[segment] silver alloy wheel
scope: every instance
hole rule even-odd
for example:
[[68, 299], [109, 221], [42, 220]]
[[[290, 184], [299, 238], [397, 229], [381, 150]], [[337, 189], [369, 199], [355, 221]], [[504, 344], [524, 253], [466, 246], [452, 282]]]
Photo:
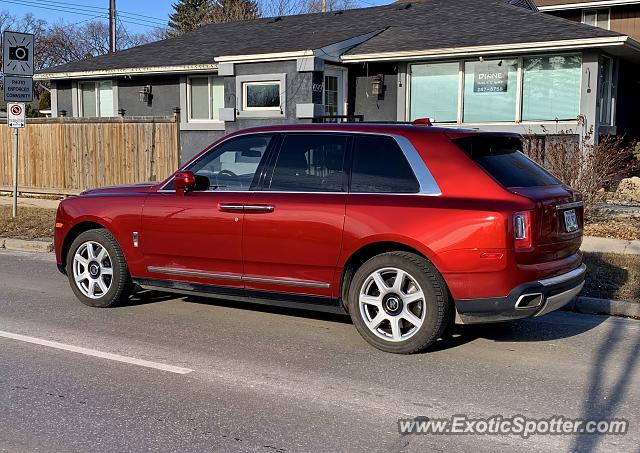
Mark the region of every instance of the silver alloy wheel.
[[387, 341], [397, 342], [407, 340], [417, 333], [424, 321], [426, 313], [426, 308], [423, 291], [415, 278], [405, 271], [397, 268], [383, 268], [375, 271], [366, 278], [359, 292], [359, 307], [362, 318], [369, 329], [377, 336]]
[[98, 243], [93, 241], [87, 241], [80, 245], [75, 253], [73, 261], [73, 275], [77, 286], [84, 295], [92, 299], [99, 299], [105, 295], [111, 286], [113, 279], [113, 269], [111, 259], [105, 247]]

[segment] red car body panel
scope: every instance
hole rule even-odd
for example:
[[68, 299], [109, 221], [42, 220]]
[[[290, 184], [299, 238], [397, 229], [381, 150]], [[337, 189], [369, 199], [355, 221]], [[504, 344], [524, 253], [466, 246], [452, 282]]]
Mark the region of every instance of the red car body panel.
[[[411, 142], [426, 164], [442, 193], [437, 196], [406, 194], [308, 193], [256, 191], [244, 192], [194, 192], [184, 195], [160, 191], [172, 178], [159, 184], [98, 189], [60, 203], [57, 220], [63, 226], [55, 230], [55, 249], [58, 262], [62, 267], [73, 233], [88, 221], [110, 230], [122, 248], [133, 278], [160, 278], [240, 289], [287, 294], [291, 293], [336, 299], [340, 297], [345, 266], [355, 253], [372, 244], [393, 243], [418, 251], [431, 261], [443, 276], [454, 300], [504, 298], [519, 285], [566, 273], [581, 266], [581, 233], [560, 234], [557, 204], [578, 199], [579, 195], [564, 187], [554, 186], [507, 190], [460, 150], [451, 139], [478, 133], [417, 126], [359, 125], [296, 125], [270, 127], [238, 132], [230, 136], [255, 132], [330, 130], [346, 133], [376, 133], [402, 135]], [[530, 250], [514, 250], [513, 214], [520, 211], [533, 211], [534, 247]], [[271, 212], [228, 212], [219, 209], [221, 204], [272, 206]], [[158, 268], [187, 271], [164, 275]], [[133, 232], [138, 233], [139, 246], [134, 245]], [[582, 211], [579, 207], [579, 221], [582, 228]]]

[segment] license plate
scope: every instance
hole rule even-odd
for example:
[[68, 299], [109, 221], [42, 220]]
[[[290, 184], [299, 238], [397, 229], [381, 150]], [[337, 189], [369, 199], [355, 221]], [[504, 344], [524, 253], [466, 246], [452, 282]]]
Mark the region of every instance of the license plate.
[[571, 209], [564, 211], [564, 221], [565, 227], [567, 232], [573, 232], [579, 229], [575, 209]]

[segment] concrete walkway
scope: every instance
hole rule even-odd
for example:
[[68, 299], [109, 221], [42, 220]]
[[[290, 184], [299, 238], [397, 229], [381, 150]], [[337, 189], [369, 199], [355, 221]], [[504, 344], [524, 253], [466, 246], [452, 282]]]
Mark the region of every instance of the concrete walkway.
[[[58, 205], [61, 200], [44, 199], [38, 198], [22, 197], [18, 197], [18, 208], [23, 207], [35, 207], [53, 209], [57, 209]], [[12, 206], [12, 196], [0, 196], [0, 205], [5, 205]]]
[[635, 240], [631, 241], [597, 237], [585, 236], [581, 248], [583, 252], [615, 253], [624, 254], [640, 254], [640, 240]]

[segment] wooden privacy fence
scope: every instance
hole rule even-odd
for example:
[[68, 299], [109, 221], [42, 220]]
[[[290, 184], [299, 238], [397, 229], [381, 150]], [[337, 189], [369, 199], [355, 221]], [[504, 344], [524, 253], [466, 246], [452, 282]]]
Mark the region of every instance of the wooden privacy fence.
[[[18, 187], [20, 192], [71, 194], [90, 188], [112, 185], [162, 180], [179, 166], [179, 118], [175, 115], [163, 117], [72, 118], [43, 118], [27, 119], [27, 127], [19, 131]], [[11, 131], [5, 123], [0, 128], [0, 190], [12, 190], [12, 166]]]

